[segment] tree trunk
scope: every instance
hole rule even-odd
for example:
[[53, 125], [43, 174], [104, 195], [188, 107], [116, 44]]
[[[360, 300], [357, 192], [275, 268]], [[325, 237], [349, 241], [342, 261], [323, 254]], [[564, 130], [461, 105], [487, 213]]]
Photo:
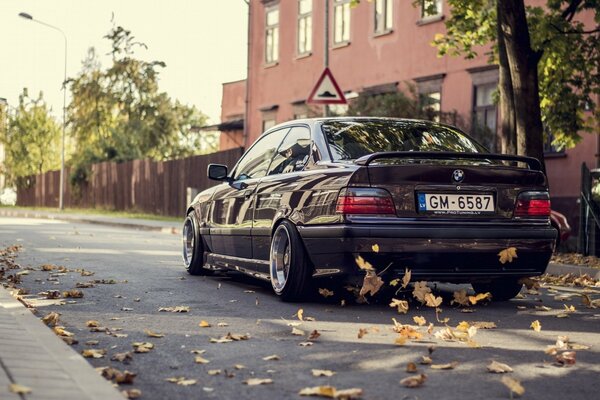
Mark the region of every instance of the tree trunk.
[[[516, 139], [515, 114], [514, 97], [508, 59], [500, 22], [497, 22], [497, 29], [498, 58], [499, 64], [499, 100], [500, 118], [500, 135], [499, 140], [500, 148], [500, 152], [504, 154], [517, 154]], [[501, 11], [500, 2], [497, 2], [497, 16], [501, 15]]]
[[538, 77], [537, 66], [541, 55], [532, 50], [523, 0], [498, 0], [498, 21], [505, 46], [513, 92], [513, 98], [517, 144], [517, 154], [525, 155], [537, 158], [543, 163], [543, 129], [541, 118], [538, 85]]

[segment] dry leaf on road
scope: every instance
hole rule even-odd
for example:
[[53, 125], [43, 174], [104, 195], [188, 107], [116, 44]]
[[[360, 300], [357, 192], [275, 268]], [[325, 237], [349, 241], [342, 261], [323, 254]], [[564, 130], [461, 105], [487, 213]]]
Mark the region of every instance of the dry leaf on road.
[[155, 348], [153, 344], [149, 342], [135, 342], [131, 344], [134, 348], [134, 352], [137, 353], [148, 353], [151, 349]]
[[416, 388], [422, 386], [425, 381], [426, 381], [427, 377], [425, 374], [421, 374], [417, 376], [412, 376], [405, 378], [400, 381], [400, 384], [408, 388]]
[[508, 376], [503, 376], [501, 380], [501, 381], [511, 392], [516, 394], [519, 396], [523, 395], [525, 391], [524, 387], [523, 387], [519, 381], [515, 379]]
[[411, 280], [411, 270], [410, 270], [407, 268], [405, 268], [405, 272], [403, 277], [402, 280], [402, 288], [406, 288], [410, 282]]
[[311, 371], [312, 375], [316, 377], [320, 377], [324, 376], [326, 377], [330, 377], [336, 374], [336, 372], [329, 370], [316, 369], [312, 369]]
[[426, 323], [426, 319], [424, 317], [420, 316], [413, 316], [413, 320], [416, 324], [420, 326], [424, 326]]
[[26, 386], [15, 383], [13, 383], [9, 385], [9, 389], [12, 393], [21, 394], [28, 394], [32, 392], [32, 389]]
[[392, 302], [388, 305], [391, 307], [396, 307], [399, 314], [405, 314], [409, 311], [409, 306], [408, 301], [395, 299], [396, 298], [392, 298]]
[[74, 289], [66, 291], [65, 291], [62, 293], [63, 297], [68, 298], [82, 298], [84, 295], [82, 291]]
[[53, 331], [59, 336], [68, 337], [72, 337], [75, 335], [71, 332], [66, 330], [64, 326], [55, 326], [53, 329]]
[[59, 322], [59, 316], [61, 315], [55, 312], [50, 312], [50, 313], [43, 317], [42, 320], [46, 325], [53, 327]]
[[211, 361], [200, 356], [196, 356], [195, 359], [195, 363], [200, 364], [206, 364], [210, 362]]
[[133, 353], [131, 352], [124, 352], [122, 353], [118, 353], [114, 354], [111, 358], [112, 361], [116, 361], [125, 363], [129, 363], [133, 358]]
[[364, 260], [361, 256], [359, 256], [356, 258], [356, 262], [359, 268], [368, 272], [370, 271], [375, 272], [375, 270], [373, 266], [368, 262]]
[[137, 399], [141, 397], [142, 393], [143, 392], [139, 389], [127, 389], [129, 390], [125, 390], [121, 391], [121, 394], [127, 399]]
[[318, 396], [323, 397], [344, 400], [349, 400], [362, 398], [363, 390], [359, 388], [354, 388], [339, 390], [332, 386], [317, 386], [313, 387], [307, 387], [300, 390], [298, 394], [301, 396]]
[[143, 331], [150, 337], [157, 338], [161, 338], [165, 336], [164, 334], [158, 333], [152, 331], [147, 329]]
[[378, 253], [380, 249], [378, 244], [373, 244], [372, 247], [373, 252]]
[[501, 251], [498, 253], [500, 264], [505, 264], [506, 262], [510, 263], [512, 262], [514, 258], [518, 258], [517, 255], [517, 249], [514, 247], [509, 247]]
[[244, 381], [242, 382], [245, 384], [249, 386], [253, 386], [267, 384], [272, 384], [273, 382], [273, 380], [269, 378], [264, 379], [258, 378], [251, 378]]
[[84, 349], [81, 354], [85, 358], [96, 358], [94, 359], [102, 358], [106, 355], [106, 350], [102, 349]]
[[305, 331], [302, 330], [295, 327], [293, 327], [291, 333], [293, 335], [299, 336], [303, 336], [305, 335]]
[[176, 306], [172, 307], [161, 307], [157, 310], [160, 312], [170, 312], [179, 313], [188, 312], [190, 311], [190, 307], [188, 306]]
[[201, 320], [200, 324], [199, 322], [199, 327], [205, 328], [213, 326], [211, 324], [204, 320]]
[[195, 385], [198, 381], [194, 379], [187, 379], [184, 377], [171, 377], [171, 378], [164, 379], [169, 382], [174, 383], [178, 385], [185, 386]]
[[494, 360], [490, 363], [487, 367], [488, 372], [495, 373], [502, 373], [513, 372], [513, 370], [509, 365], [502, 363], [500, 363]]
[[574, 351], [566, 351], [556, 355], [556, 362], [561, 365], [574, 365], [576, 362], [576, 352]]
[[278, 355], [274, 354], [272, 355], [266, 356], [262, 358], [262, 360], [267, 361], [279, 361], [280, 359], [280, 357]]
[[461, 289], [461, 290], [453, 292], [453, 299], [450, 304], [456, 304], [464, 306], [468, 306], [470, 305], [469, 298], [467, 295], [467, 291], [465, 289]]
[[425, 296], [430, 293], [431, 293], [431, 289], [427, 286], [427, 282], [425, 281], [419, 281], [414, 283], [413, 293], [412, 291], [413, 296], [423, 304], [427, 303], [426, 302]]
[[455, 361], [452, 361], [454, 362], [443, 364], [434, 364], [430, 365], [431, 370], [432, 369], [439, 370], [447, 370], [454, 369], [459, 363]]
[[531, 323], [530, 328], [531, 328], [536, 332], [540, 332], [541, 330], [541, 325], [539, 321], [540, 320], [536, 320]]
[[329, 290], [326, 288], [319, 288], [318, 292], [319, 292], [320, 295], [326, 298], [330, 297], [334, 295], [334, 292]]
[[426, 306], [434, 308], [438, 307], [442, 304], [443, 300], [441, 296], [436, 297], [432, 294], [428, 292], [425, 296], [425, 298]]
[[313, 330], [309, 336], [308, 340], [315, 340], [321, 336], [321, 335], [316, 329], [314, 330]]
[[384, 281], [377, 275], [376, 275], [374, 271], [368, 271], [364, 278], [362, 286], [359, 293], [359, 296], [365, 296], [369, 293], [372, 297], [378, 292], [384, 283]]
[[489, 300], [493, 297], [492, 296], [490, 292], [485, 292], [487, 293], [481, 293], [477, 294], [474, 296], [469, 296], [469, 302], [473, 305], [477, 304], [480, 301], [485, 300]]

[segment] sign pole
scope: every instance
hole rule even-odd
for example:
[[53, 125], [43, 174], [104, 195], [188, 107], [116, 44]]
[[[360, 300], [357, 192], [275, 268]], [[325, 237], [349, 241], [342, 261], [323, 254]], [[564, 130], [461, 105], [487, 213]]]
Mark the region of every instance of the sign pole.
[[[324, 66], [326, 70], [329, 66], [329, 10], [329, 6], [330, 0], [325, 0], [325, 13], [324, 36]], [[324, 117], [329, 117], [329, 108], [328, 104], [324, 104]]]

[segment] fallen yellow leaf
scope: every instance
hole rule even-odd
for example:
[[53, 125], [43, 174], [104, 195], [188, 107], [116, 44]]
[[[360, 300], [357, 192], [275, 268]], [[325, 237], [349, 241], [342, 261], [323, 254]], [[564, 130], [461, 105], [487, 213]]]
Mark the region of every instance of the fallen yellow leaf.
[[391, 307], [396, 307], [399, 314], [405, 314], [409, 311], [409, 306], [408, 301], [402, 300], [400, 300], [393, 298], [390, 304], [388, 305]]
[[400, 381], [400, 384], [408, 388], [416, 388], [422, 386], [425, 381], [426, 381], [427, 377], [425, 374], [421, 374], [417, 376], [412, 376], [405, 378]]
[[12, 393], [21, 394], [28, 394], [32, 392], [32, 389], [26, 386], [15, 383], [13, 383], [9, 385], [9, 389]]
[[209, 360], [204, 358], [200, 356], [196, 356], [195, 359], [195, 363], [202, 364], [206, 364], [210, 362]]
[[330, 377], [336, 374], [335, 373], [335, 372], [330, 370], [312, 369], [311, 372], [313, 376], [318, 377], [323, 377], [321, 376]]
[[513, 370], [509, 365], [502, 363], [500, 363], [494, 360], [490, 363], [487, 367], [488, 372], [495, 373], [502, 373], [513, 372]]
[[487, 293], [481, 293], [477, 294], [474, 296], [469, 296], [469, 300], [472, 305], [474, 305], [478, 303], [479, 301], [483, 300], [487, 300], [491, 299], [492, 296], [490, 292], [485, 292]]
[[201, 320], [199, 324], [199, 328], [200, 327], [204, 328], [211, 327], [211, 324], [204, 320]]
[[524, 394], [525, 390], [524, 388], [519, 381], [515, 379], [508, 376], [503, 376], [501, 380], [501, 381], [511, 392], [516, 394], [520, 396]]
[[273, 380], [269, 378], [264, 379], [258, 378], [251, 378], [244, 381], [242, 382], [249, 386], [253, 386], [267, 384], [272, 384], [273, 382]]
[[145, 333], [150, 337], [157, 338], [161, 338], [165, 336], [164, 334], [154, 332], [150, 330], [144, 330]]
[[356, 262], [360, 269], [367, 271], [375, 271], [374, 267], [360, 256], [359, 255], [356, 259]]
[[514, 258], [518, 258], [517, 255], [517, 249], [514, 247], [509, 247], [501, 251], [498, 253], [500, 264], [504, 264], [507, 262], [511, 263], [512, 262]]
[[535, 332], [540, 332], [541, 330], [541, 325], [539, 321], [537, 320], [536, 320], [532, 322], [530, 326]]
[[373, 252], [378, 253], [380, 249], [379, 250], [379, 245], [377, 244], [373, 244], [372, 247]]
[[424, 326], [426, 323], [426, 319], [424, 317], [420, 316], [414, 316], [413, 319], [414, 322], [420, 326]]
[[334, 292], [329, 290], [325, 288], [319, 288], [319, 294], [326, 298], [334, 295]]

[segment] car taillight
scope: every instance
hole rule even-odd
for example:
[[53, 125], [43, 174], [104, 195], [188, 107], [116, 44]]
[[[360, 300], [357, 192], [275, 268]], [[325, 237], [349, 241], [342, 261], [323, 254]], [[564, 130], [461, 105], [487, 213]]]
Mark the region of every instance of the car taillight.
[[550, 215], [551, 206], [548, 192], [524, 192], [519, 194], [516, 203], [514, 213], [514, 217], [549, 217]]
[[336, 212], [344, 214], [376, 214], [378, 215], [395, 214], [395, 208], [390, 193], [383, 189], [363, 188], [346, 188], [341, 191], [337, 199]]

